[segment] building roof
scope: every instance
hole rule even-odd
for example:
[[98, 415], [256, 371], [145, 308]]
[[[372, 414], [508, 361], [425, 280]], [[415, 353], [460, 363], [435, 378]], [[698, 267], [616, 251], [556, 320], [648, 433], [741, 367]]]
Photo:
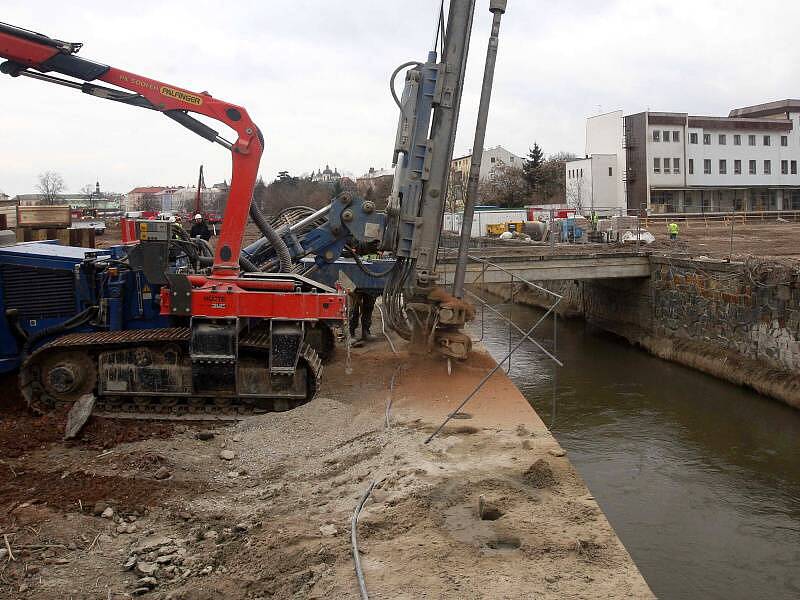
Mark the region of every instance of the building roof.
[[163, 191], [169, 188], [162, 186], [151, 186], [147, 187], [137, 187], [131, 190], [128, 194], [155, 194]]
[[785, 99], [731, 110], [728, 116], [733, 118], [748, 117], [764, 117], [778, 115], [785, 115], [789, 112], [800, 112], [800, 100], [794, 99]]
[[[484, 148], [483, 152], [486, 153], [487, 151], [500, 149], [505, 151], [514, 156], [518, 156], [512, 152], [500, 145], [496, 145], [498, 146], [492, 147]], [[473, 152], [469, 152], [469, 153], [462, 156], [457, 157], [453, 157], [453, 161], [469, 158], [473, 155]]]
[[[754, 130], [769, 130], [790, 131], [793, 127], [792, 121], [788, 119], [762, 118], [747, 116], [731, 116], [725, 117], [703, 116], [694, 116], [687, 113], [653, 112], [647, 112], [648, 124], [655, 125], [681, 125], [688, 124], [688, 127], [715, 129]], [[800, 109], [800, 101], [797, 108]]]
[[381, 178], [379, 177], [389, 176], [394, 177], [394, 171], [390, 169], [375, 169], [371, 167], [369, 171], [360, 177], [359, 180], [368, 179]]

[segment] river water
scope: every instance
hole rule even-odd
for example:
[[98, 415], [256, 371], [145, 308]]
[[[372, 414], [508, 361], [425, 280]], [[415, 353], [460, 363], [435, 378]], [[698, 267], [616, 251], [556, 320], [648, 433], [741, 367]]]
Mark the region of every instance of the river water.
[[[558, 319], [557, 354], [565, 364], [554, 377], [553, 364], [528, 342], [513, 355], [511, 378], [552, 431], [587, 484], [656, 595], [661, 598], [800, 599], [800, 412], [747, 390], [654, 357], [580, 321]], [[503, 321], [486, 311], [484, 345], [499, 360], [508, 350], [508, 331]], [[534, 307], [495, 305], [526, 330], [544, 313]], [[544, 323], [537, 339], [552, 350], [552, 319]], [[480, 311], [472, 332], [480, 335]]]

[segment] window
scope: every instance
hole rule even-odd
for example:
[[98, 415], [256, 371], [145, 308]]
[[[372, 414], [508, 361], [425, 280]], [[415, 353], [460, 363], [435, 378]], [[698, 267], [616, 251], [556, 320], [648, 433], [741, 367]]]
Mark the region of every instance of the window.
[[719, 145], [726, 145], [727, 141], [726, 134], [719, 134], [718, 137], [718, 141]]
[[711, 134], [703, 134], [703, 144], [706, 145], [710, 145], [711, 143]]
[[654, 143], [655, 142], [659, 142], [660, 140], [660, 130], [653, 130], [652, 134]]
[[663, 136], [662, 138], [664, 142], [669, 142], [670, 140], [670, 132], [665, 130], [664, 132], [663, 130]]
[[654, 173], [660, 173], [661, 171], [660, 158], [655, 157], [653, 160], [653, 165]]
[[496, 157], [491, 157], [490, 161], [492, 162], [490, 163], [495, 163], [496, 161]]
[[613, 176], [613, 171], [612, 167], [608, 167], [608, 176]]
[[513, 163], [515, 159], [515, 157], [513, 156], [510, 157], [510, 162]]
[[795, 160], [791, 160], [791, 174], [796, 175], [797, 173], [797, 161]]
[[693, 144], [697, 144], [698, 142], [698, 134], [696, 133], [690, 133], [690, 143]]
[[694, 175], [694, 160], [692, 159], [688, 159], [688, 174], [692, 175], [693, 173]]
[[766, 146], [770, 146], [771, 144], [771, 137], [768, 135], [764, 135], [763, 138], [763, 145]]
[[781, 135], [781, 146], [783, 147], [787, 147], [788, 145], [788, 136], [783, 135], [782, 137]]
[[742, 165], [741, 160], [734, 160], [734, 174], [739, 175], [741, 175], [742, 171]]
[[754, 135], [748, 135], [748, 145], [751, 146], [756, 146], [756, 136]]
[[709, 159], [704, 159], [704, 174], [710, 174], [712, 173], [711, 160]]
[[663, 161], [663, 172], [668, 175], [671, 171], [671, 159], [669, 158], [664, 158]]
[[583, 169], [580, 169], [580, 176], [582, 179], [583, 175]]
[[724, 159], [720, 159], [719, 162], [719, 174], [723, 174], [721, 175], [727, 174], [727, 161]]
[[733, 137], [733, 141], [734, 145], [739, 146], [741, 145], [741, 135], [739, 134], [735, 134]]
[[785, 175], [789, 173], [789, 169], [788, 160], [781, 160], [781, 174]]
[[676, 130], [675, 129], [672, 133], [672, 141], [675, 142], [679, 142], [680, 140], [680, 135], [679, 137], [680, 132]]
[[678, 158], [673, 158], [673, 173], [678, 174], [680, 173], [680, 159]]
[[764, 169], [764, 174], [771, 174], [771, 161], [769, 160], [764, 160], [764, 165], [763, 163]]
[[[750, 160], [749, 163], [749, 174], [752, 175], [756, 175], [757, 171], [756, 160]], [[755, 136], [750, 136], [753, 137]]]

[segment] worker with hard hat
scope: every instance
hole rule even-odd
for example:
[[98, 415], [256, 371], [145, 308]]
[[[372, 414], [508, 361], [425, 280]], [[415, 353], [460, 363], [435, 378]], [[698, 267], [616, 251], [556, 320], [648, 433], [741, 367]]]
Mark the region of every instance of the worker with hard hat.
[[194, 215], [193, 222], [190, 232], [190, 237], [194, 238], [199, 237], [206, 241], [209, 241], [211, 237], [211, 232], [202, 215], [199, 213]]

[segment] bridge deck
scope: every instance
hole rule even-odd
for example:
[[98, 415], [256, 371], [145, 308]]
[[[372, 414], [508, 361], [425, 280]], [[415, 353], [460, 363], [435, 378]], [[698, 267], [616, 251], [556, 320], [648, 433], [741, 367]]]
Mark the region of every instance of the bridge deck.
[[[650, 263], [649, 256], [633, 252], [623, 253], [562, 254], [550, 255], [539, 253], [516, 251], [516, 252], [494, 253], [477, 252], [473, 254], [467, 267], [466, 282], [483, 281], [487, 283], [507, 282], [510, 278], [509, 272], [530, 281], [599, 279], [618, 278], [641, 278], [650, 276]], [[447, 256], [440, 259], [438, 269], [443, 278], [443, 284], [452, 283], [457, 260], [452, 256]]]

